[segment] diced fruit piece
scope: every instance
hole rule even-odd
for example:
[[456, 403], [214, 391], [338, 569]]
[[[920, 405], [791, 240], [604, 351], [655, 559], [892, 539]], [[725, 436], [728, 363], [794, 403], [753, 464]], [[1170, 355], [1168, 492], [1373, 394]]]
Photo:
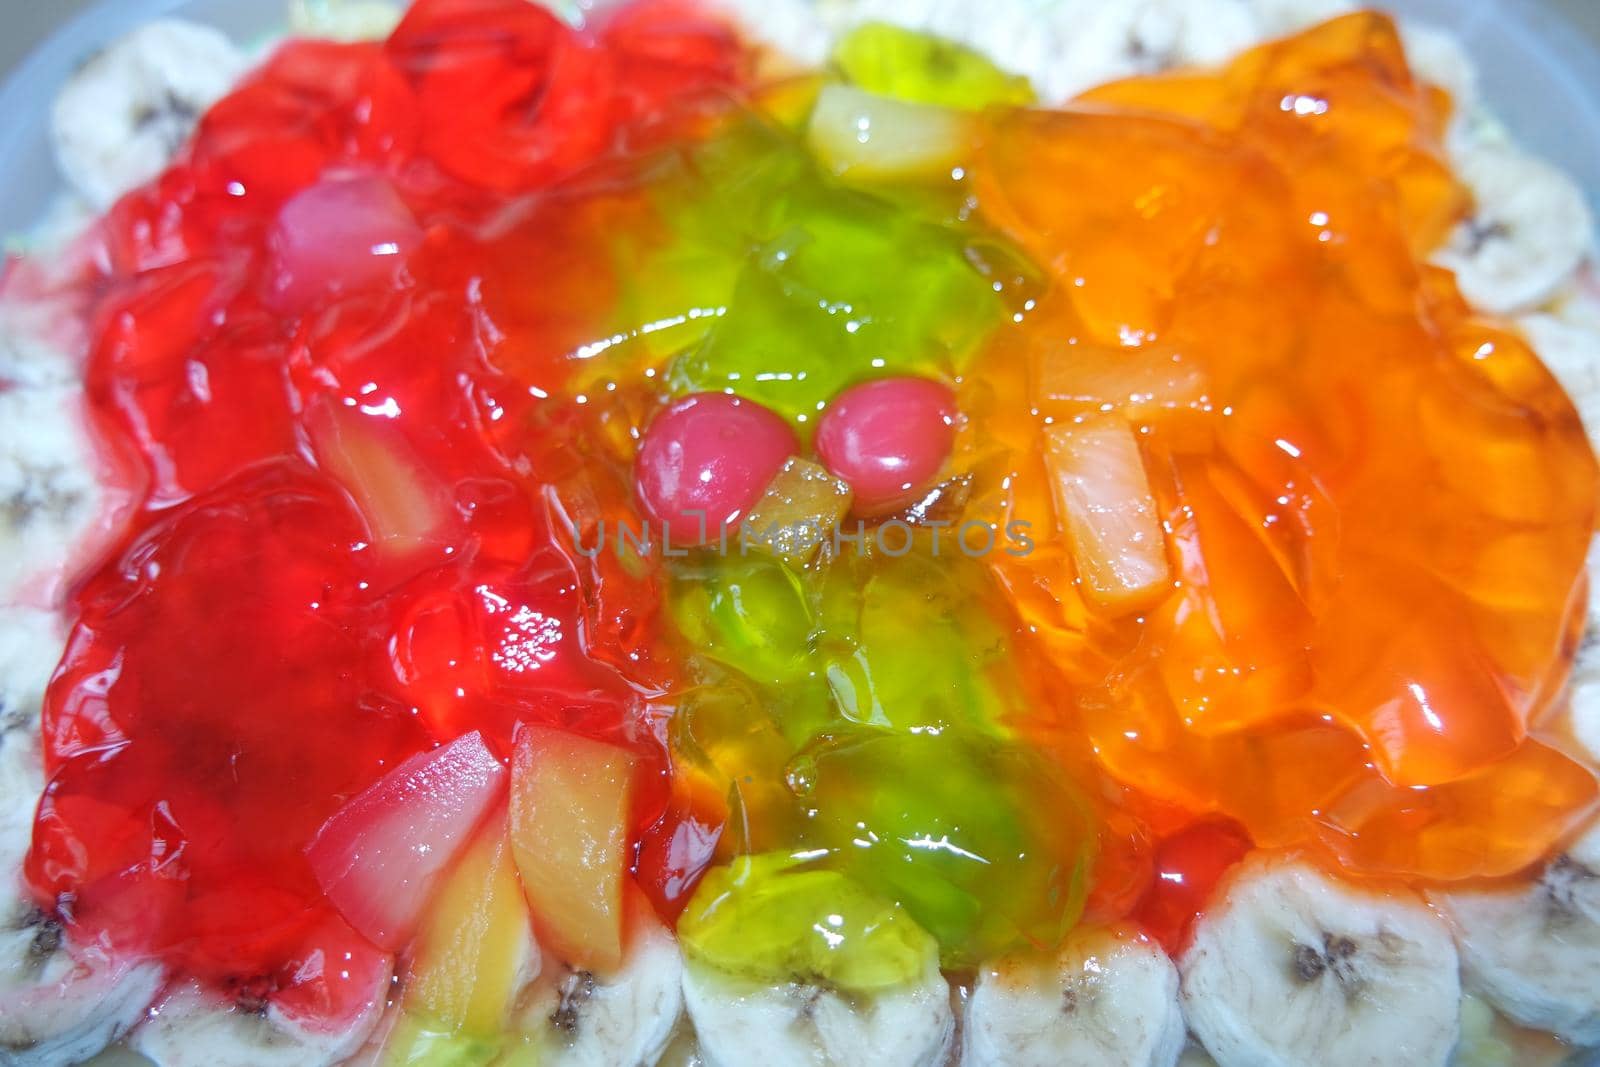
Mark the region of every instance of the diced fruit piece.
[[1047, 433], [1047, 456], [1058, 512], [1086, 592], [1099, 606], [1116, 611], [1130, 611], [1167, 588], [1171, 578], [1164, 537], [1150, 485], [1133, 429], [1118, 417], [1092, 417], [1081, 422], [1051, 427]]
[[290, 199], [281, 209], [271, 238], [275, 269], [274, 302], [287, 309], [298, 310], [320, 297], [390, 282], [423, 240], [422, 228], [390, 183], [379, 175], [358, 175], [325, 180]]
[[679, 399], [650, 423], [640, 447], [635, 469], [637, 497], [649, 518], [666, 529], [677, 546], [700, 544], [719, 539], [722, 529], [748, 511], [799, 446], [793, 431], [778, 415], [754, 402], [720, 393], [705, 393]]
[[859, 509], [873, 511], [896, 504], [931, 482], [950, 455], [958, 412], [953, 394], [945, 385], [924, 378], [900, 377], [867, 382], [844, 391], [831, 403], [818, 425], [816, 448], [826, 468], [850, 485]]
[[409, 943], [441, 872], [449, 868], [488, 810], [501, 797], [506, 772], [476, 731], [438, 749], [413, 757], [345, 805], [325, 823], [305, 852], [322, 891], [352, 926], [379, 947], [397, 952]]
[[727, 973], [780, 984], [797, 979], [822, 983], [846, 992], [870, 994], [915, 980], [937, 961], [938, 945], [900, 906], [875, 896], [844, 874], [808, 865], [784, 853], [742, 857], [709, 873], [679, 923], [678, 934], [686, 953]]
[[608, 972], [620, 967], [623, 953], [623, 883], [629, 856], [628, 827], [638, 759], [622, 748], [552, 729], [524, 726], [518, 731], [512, 765], [511, 828], [513, 850], [541, 945], [573, 967]]
[[1116, 409], [1128, 415], [1200, 403], [1205, 395], [1206, 377], [1193, 358], [1185, 353], [1149, 347], [1125, 348], [1098, 345], [1071, 338], [1067, 328], [1058, 333], [1048, 331], [1040, 340], [1036, 356], [1033, 402], [1042, 407], [1065, 407], [1076, 411]]
[[947, 179], [970, 150], [976, 133], [971, 116], [951, 109], [909, 103], [847, 87], [831, 85], [824, 88], [817, 101], [808, 126], [808, 145], [823, 165], [838, 176], [865, 181], [884, 181], [918, 179]]
[[788, 461], [746, 518], [744, 543], [778, 557], [791, 565], [800, 566], [811, 560], [822, 545], [829, 543], [851, 505], [850, 487], [815, 463], [796, 457]]
[[905, 100], [949, 107], [978, 109], [991, 105], [1027, 106], [1035, 101], [1035, 95], [1027, 79], [1005, 73], [977, 51], [947, 40], [886, 23], [868, 23], [843, 38], [833, 55], [834, 63], [848, 80], [864, 89]]
[[436, 481], [396, 429], [384, 419], [370, 417], [352, 409], [330, 404], [318, 407], [308, 418], [319, 463], [351, 493], [374, 541], [386, 554], [403, 555], [419, 548], [438, 537], [451, 516], [450, 492]]
[[1026, 748], [953, 729], [907, 735], [862, 729], [833, 734], [799, 755], [788, 770], [789, 785], [810, 816], [804, 845], [833, 851], [832, 863], [871, 893], [898, 903], [940, 943], [942, 961], [948, 968], [971, 965], [1027, 943], [1054, 944], [1077, 922], [1084, 901], [1098, 834], [1086, 802], [1059, 770]]
[[503, 1028], [517, 992], [536, 971], [538, 962], [527, 905], [511, 853], [506, 814], [492, 816], [441, 886], [417, 944], [406, 990], [405, 1011], [442, 1025], [445, 1029], [492, 1037]]

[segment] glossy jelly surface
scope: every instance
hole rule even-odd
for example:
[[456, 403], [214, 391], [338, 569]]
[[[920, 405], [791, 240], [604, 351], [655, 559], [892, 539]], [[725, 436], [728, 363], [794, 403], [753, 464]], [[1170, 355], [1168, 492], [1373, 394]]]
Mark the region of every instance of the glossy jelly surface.
[[[629, 772], [627, 787], [573, 801], [603, 831], [622, 812], [627, 881], [582, 915], [535, 914], [536, 929], [604, 935], [607, 960], [635, 888], [708, 961], [757, 978], [805, 972], [860, 991], [1058, 940], [1080, 919], [1138, 918], [1174, 948], [1227, 861], [1254, 846], [1305, 848], [1355, 874], [1435, 881], [1510, 875], [1536, 862], [1596, 807], [1596, 775], [1540, 736], [1570, 668], [1596, 503], [1596, 466], [1572, 406], [1521, 337], [1472, 313], [1426, 255], [1467, 206], [1438, 149], [1447, 101], [1412, 78], [1387, 20], [1353, 15], [1208, 72], [1114, 83], [1065, 111], [1027, 109], [1031, 94], [975, 56], [896, 32], [853, 37], [832, 74], [763, 81], [770, 66], [715, 19], [678, 4], [637, 3], [580, 32], [523, 0], [422, 0], [383, 44], [288, 43], [211, 112], [169, 173], [120, 202], [94, 231], [79, 294], [92, 309], [87, 400], [104, 448], [138, 502], [115, 549], [79, 582], [75, 632], [46, 704], [47, 787], [26, 872], [34, 891], [80, 941], [162, 960], [240, 996], [312, 999], [338, 1017], [362, 995], [305, 964], [320, 953], [362, 954], [369, 978], [401, 947], [394, 922], [327, 895], [305, 851], [324, 825], [348, 827], [407, 761], [473, 734], [501, 761], [524, 726], [583, 736]], [[459, 911], [478, 881], [513, 877], [501, 840], [451, 824], [462, 872], [434, 872]], [[576, 755], [540, 784], [541, 813], [585, 775]], [[825, 127], [870, 113], [904, 136], [851, 139]], [[652, 537], [690, 507], [712, 513], [705, 538]], [[499, 1010], [445, 989], [433, 1022]], [[460, 968], [433, 947], [419, 957], [428, 991]], [[530, 870], [545, 818], [510, 850]], [[819, 537], [749, 537], [749, 519]], [[474, 920], [521, 928], [505, 902]]]

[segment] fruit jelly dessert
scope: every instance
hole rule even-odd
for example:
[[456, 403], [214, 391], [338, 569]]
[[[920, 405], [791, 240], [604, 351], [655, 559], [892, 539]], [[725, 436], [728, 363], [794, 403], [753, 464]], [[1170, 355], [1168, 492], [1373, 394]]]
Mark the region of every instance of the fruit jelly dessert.
[[[95, 336], [85, 382], [97, 430], [138, 504], [117, 547], [77, 587], [77, 625], [44, 714], [48, 784], [26, 870], [37, 899], [79, 939], [259, 997], [312, 999], [334, 1020], [354, 1011], [391, 954], [419, 945], [407, 1013], [487, 1029], [529, 919], [503, 895], [518, 867], [541, 941], [600, 968], [616, 965], [632, 885], [700, 957], [760, 979], [806, 970], [860, 991], [1061, 939], [1078, 919], [1140, 918], [1174, 950], [1228, 857], [1258, 846], [1303, 846], [1351, 874], [1437, 882], [1514, 874], [1540, 861], [1596, 807], [1595, 775], [1539, 733], [1560, 697], [1582, 613], [1584, 556], [1595, 519], [1595, 463], [1572, 405], [1521, 338], [1467, 308], [1449, 275], [1422, 262], [1467, 207], [1439, 147], [1449, 100], [1413, 79], [1389, 22], [1361, 14], [1249, 52], [1222, 70], [1118, 81], [1065, 111], [1029, 110], [1026, 86], [957, 51], [954, 77], [927, 83], [927, 39], [875, 29], [849, 40], [833, 74], [770, 83], [727, 27], [675, 5], [639, 4], [581, 33], [521, 0], [423, 0], [383, 44], [288, 43], [210, 112], [172, 169], [110, 210], [81, 286]], [[712, 542], [747, 515], [857, 530], [856, 540], [783, 551], [628, 552], [622, 533]], [[438, 838], [432, 867], [346, 871], [358, 840], [405, 832], [396, 810], [414, 802]], [[462, 998], [438, 929], [471, 900], [504, 952], [474, 949], [488, 992]], [[548, 812], [568, 794], [609, 875], [580, 908]], [[448, 773], [475, 783], [430, 809], [406, 783]], [[363, 959], [346, 985], [306, 964], [333, 947]]]

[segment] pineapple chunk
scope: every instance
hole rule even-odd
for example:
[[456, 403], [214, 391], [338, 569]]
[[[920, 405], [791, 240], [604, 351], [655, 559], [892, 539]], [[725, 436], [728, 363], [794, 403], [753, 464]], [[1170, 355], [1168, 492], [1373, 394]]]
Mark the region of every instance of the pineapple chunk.
[[553, 729], [524, 726], [517, 735], [512, 765], [511, 832], [514, 854], [541, 945], [573, 967], [604, 973], [617, 970], [623, 959], [623, 884], [628, 858], [628, 827], [637, 763], [636, 757], [621, 748]]
[[814, 462], [791, 457], [746, 518], [744, 524], [745, 542], [751, 547], [771, 554], [794, 566], [803, 566], [814, 557], [821, 545], [831, 543], [838, 525], [850, 508], [852, 497], [848, 485]]
[[1134, 430], [1120, 418], [1103, 415], [1072, 424], [1053, 426], [1047, 432], [1047, 462], [1051, 473], [1059, 521], [1064, 530], [1087, 597], [1101, 608], [1118, 613], [1134, 610], [1169, 588], [1172, 581], [1164, 534]]
[[512, 856], [505, 812], [491, 820], [452, 871], [440, 891], [419, 942], [406, 989], [406, 1012], [426, 1019], [444, 1029], [494, 1037], [503, 1030], [517, 992], [538, 974], [539, 962], [527, 907]]
[[867, 182], [949, 177], [973, 146], [975, 125], [970, 115], [949, 109], [903, 102], [845, 86], [829, 85], [820, 94], [808, 128], [809, 145], [820, 161], [837, 175]]
[[384, 422], [340, 407], [326, 406], [315, 412], [310, 422], [318, 462], [351, 493], [376, 544], [391, 555], [402, 556], [439, 540], [450, 518], [452, 505], [447, 491], [432, 477], [401, 436]]

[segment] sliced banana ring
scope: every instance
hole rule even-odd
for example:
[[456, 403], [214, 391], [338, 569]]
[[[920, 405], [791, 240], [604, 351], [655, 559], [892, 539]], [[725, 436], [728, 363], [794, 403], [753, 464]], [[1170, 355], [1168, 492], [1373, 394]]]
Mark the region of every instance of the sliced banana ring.
[[712, 0], [712, 6], [733, 17], [749, 40], [782, 54], [803, 68], [813, 69], [825, 63], [833, 49], [834, 37], [823, 21], [819, 6], [807, 0]]
[[1358, 5], [1349, 0], [1250, 0], [1250, 6], [1260, 21], [1265, 33], [1271, 36], [1281, 36], [1299, 32], [1313, 26], [1356, 10]]
[[1065, 37], [1069, 49], [1060, 64], [1071, 72], [1058, 74], [1051, 84], [1054, 95], [1071, 95], [1107, 81], [1188, 66], [1222, 64], [1258, 42], [1266, 35], [1260, 19], [1245, 0], [1133, 0], [1129, 2], [1101, 4], [1081, 21], [1076, 32]]
[[1467, 984], [1509, 1018], [1525, 1026], [1550, 1032], [1578, 1046], [1600, 1046], [1600, 829], [1598, 825], [1548, 865], [1535, 883], [1511, 889], [1462, 890], [1430, 894], [1430, 898], [1446, 915], [1456, 930]]
[[1509, 315], [1533, 310], [1550, 301], [1569, 284], [1594, 246], [1593, 219], [1582, 191], [1560, 170], [1504, 144], [1484, 142], [1466, 144], [1456, 161], [1458, 175], [1474, 195], [1475, 208], [1471, 216], [1458, 225], [1436, 260], [1455, 272], [1462, 293], [1474, 307], [1489, 313]]
[[336, 1032], [312, 1030], [286, 1018], [273, 1007], [230, 1003], [187, 980], [169, 990], [130, 1037], [129, 1046], [159, 1067], [329, 1067], [344, 1062], [359, 1046], [378, 1020], [382, 1002], [376, 998], [367, 1015]]
[[1357, 888], [1340, 882], [1302, 861], [1259, 854], [1247, 859], [1225, 883], [1196, 927], [1193, 943], [1180, 962], [1184, 1011], [1190, 1028], [1221, 1067], [1337, 1067], [1354, 1064], [1444, 1065], [1459, 1033], [1460, 985], [1457, 954], [1448, 927], [1416, 897]]
[[245, 58], [224, 35], [211, 28], [174, 18], [149, 22], [90, 59], [69, 81], [55, 101], [51, 132], [58, 164], [68, 181], [92, 206], [103, 210], [127, 192], [159, 176], [189, 136], [200, 116], [233, 87], [245, 69]]
[[1431, 25], [1406, 20], [1399, 25], [1408, 62], [1414, 74], [1424, 82], [1444, 90], [1451, 97], [1453, 122], [1464, 122], [1478, 105], [1478, 74], [1476, 65], [1454, 34]]
[[289, 23], [291, 34], [342, 41], [376, 40], [387, 37], [400, 22], [402, 12], [400, 6], [387, 0], [289, 0]]
[[1583, 420], [1591, 441], [1600, 449], [1600, 299], [1582, 285], [1562, 295], [1550, 308], [1519, 318], [1517, 325], [1544, 363], [1565, 389]]
[[641, 926], [619, 973], [606, 977], [547, 960], [537, 981], [523, 994], [514, 1014], [513, 1029], [528, 1037], [539, 1054], [539, 1064], [566, 1067], [654, 1064], [671, 1041], [683, 1011], [682, 962], [676, 943], [670, 932], [652, 918], [640, 917]]
[[81, 410], [82, 390], [71, 386], [0, 391], [0, 425], [6, 428], [0, 443], [0, 604], [51, 603], [68, 554], [88, 535], [100, 513], [103, 495]]
[[701, 1056], [706, 1067], [811, 1067], [820, 1063], [841, 1067], [937, 1067], [945, 1062], [954, 1044], [954, 1017], [948, 984], [933, 964], [912, 984], [874, 995], [851, 995], [798, 981], [785, 984], [754, 982], [717, 971], [691, 960], [686, 963], [683, 982], [686, 1004], [700, 1042]]
[[4, 1062], [21, 1067], [67, 1067], [89, 1060], [127, 1033], [144, 1015], [165, 981], [161, 969], [153, 964], [120, 964], [73, 956], [68, 952], [60, 926], [22, 900], [15, 898], [0, 921], [0, 1049], [4, 1049]]
[[15, 386], [42, 387], [74, 383], [80, 378], [83, 352], [88, 345], [82, 326], [88, 311], [74, 302], [57, 298], [0, 297], [0, 382]]
[[1133, 929], [1083, 928], [1075, 932], [1054, 959], [1010, 958], [981, 969], [968, 1002], [963, 1029], [962, 1067], [1172, 1067], [1183, 1050], [1186, 1032], [1179, 1002], [1177, 969], [1162, 949]]

